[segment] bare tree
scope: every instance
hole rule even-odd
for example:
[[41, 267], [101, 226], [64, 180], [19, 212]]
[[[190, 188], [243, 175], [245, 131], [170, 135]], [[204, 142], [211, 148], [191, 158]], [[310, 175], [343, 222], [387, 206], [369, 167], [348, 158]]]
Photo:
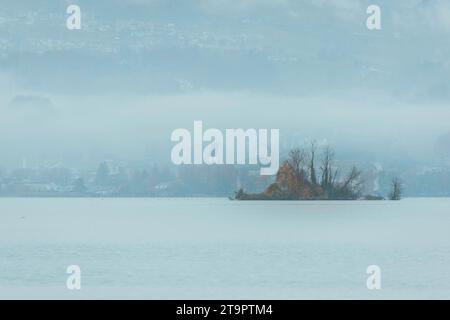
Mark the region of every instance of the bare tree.
[[316, 143], [315, 141], [311, 141], [310, 146], [310, 161], [309, 168], [310, 178], [312, 185], [317, 185], [317, 181], [315, 169], [314, 165], [316, 149], [317, 149]]
[[328, 146], [327, 146], [324, 151], [323, 153], [321, 171], [322, 171], [321, 184], [322, 188], [326, 191], [330, 191], [333, 181], [336, 177], [337, 173], [337, 171], [333, 173], [332, 167], [332, 163], [334, 155], [334, 151]]
[[339, 191], [339, 197], [343, 198], [348, 199], [348, 198], [353, 199], [357, 198], [360, 195], [362, 187], [361, 175], [361, 171], [359, 170], [354, 166], [350, 172], [344, 180], [340, 186]]
[[389, 199], [392, 200], [400, 200], [402, 196], [403, 189], [402, 184], [399, 178], [398, 177], [394, 177], [391, 184], [392, 188], [390, 193], [389, 195]]
[[288, 162], [289, 164], [293, 169], [296, 176], [300, 183], [304, 178], [304, 170], [303, 168], [305, 160], [305, 153], [302, 149], [298, 148], [294, 148], [296, 149], [292, 149], [289, 153], [289, 158]]
[[295, 171], [299, 171], [300, 168], [304, 158], [304, 155], [301, 149], [300, 148], [296, 148], [291, 150], [290, 149], [288, 161], [290, 165], [294, 170]]

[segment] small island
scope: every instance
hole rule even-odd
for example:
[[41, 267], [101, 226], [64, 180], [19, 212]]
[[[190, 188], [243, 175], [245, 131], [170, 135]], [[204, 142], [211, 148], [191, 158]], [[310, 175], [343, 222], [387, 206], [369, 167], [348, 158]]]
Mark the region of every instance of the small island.
[[[317, 148], [315, 142], [312, 142], [308, 152], [299, 148], [294, 149], [289, 152], [288, 159], [282, 163], [277, 173], [275, 182], [269, 185], [262, 193], [250, 194], [241, 189], [236, 192], [233, 200], [356, 200], [360, 199], [367, 200], [384, 200], [384, 197], [377, 195], [362, 195], [362, 187], [361, 172], [358, 168], [354, 166], [344, 175], [340, 173], [344, 170], [334, 165], [334, 151], [329, 146], [325, 147], [322, 154], [320, 167], [318, 173], [316, 167], [316, 158]], [[394, 178], [392, 182], [392, 190], [389, 196], [389, 200], [400, 200], [402, 189], [399, 178]]]

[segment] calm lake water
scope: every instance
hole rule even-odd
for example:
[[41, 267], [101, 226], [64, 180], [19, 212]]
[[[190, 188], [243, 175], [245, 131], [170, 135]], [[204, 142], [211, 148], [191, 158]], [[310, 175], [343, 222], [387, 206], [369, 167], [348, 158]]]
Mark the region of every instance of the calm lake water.
[[[223, 199], [7, 199], [0, 199], [0, 298], [94, 298], [225, 299], [368, 298], [372, 299], [389, 298], [450, 298], [450, 199], [405, 199], [399, 202], [376, 201], [328, 202], [236, 202]], [[66, 268], [70, 265], [80, 265], [82, 289], [77, 292], [66, 289]], [[369, 265], [378, 265], [381, 269], [381, 290], [368, 290], [366, 286], [366, 270]]]

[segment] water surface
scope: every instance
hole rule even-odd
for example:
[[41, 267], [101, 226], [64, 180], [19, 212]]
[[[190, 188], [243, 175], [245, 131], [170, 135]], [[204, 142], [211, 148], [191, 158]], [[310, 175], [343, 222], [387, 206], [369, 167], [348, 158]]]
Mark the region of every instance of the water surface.
[[[280, 202], [236, 202], [223, 199], [0, 199], [0, 298], [100, 298], [223, 299], [374, 298], [450, 298], [450, 199], [405, 199], [399, 202], [378, 201]], [[82, 271], [82, 290], [72, 292], [66, 288], [66, 268], [70, 265], [79, 265]], [[382, 273], [382, 289], [374, 291], [366, 288], [366, 267], [374, 264], [380, 266]]]

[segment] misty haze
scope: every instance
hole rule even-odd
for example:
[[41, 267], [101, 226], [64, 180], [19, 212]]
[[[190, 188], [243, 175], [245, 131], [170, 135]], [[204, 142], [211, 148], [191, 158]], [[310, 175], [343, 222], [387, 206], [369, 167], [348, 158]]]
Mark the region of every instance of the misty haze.
[[[99, 297], [103, 287], [139, 287], [151, 298], [208, 298], [207, 291], [215, 298], [328, 298], [361, 296], [374, 299], [365, 286], [365, 268], [375, 261], [395, 278], [382, 298], [450, 297], [450, 279], [445, 270], [450, 264], [450, 219], [450, 69], [450, 2], [443, 0], [376, 1], [381, 10], [381, 30], [371, 30], [366, 26], [368, 1], [264, 0], [188, 0], [14, 1], [0, 0], [0, 298], [39, 296], [39, 287], [50, 299], [65, 291], [64, 270], [78, 254], [93, 289], [85, 297]], [[279, 158], [273, 175], [260, 175], [261, 163], [199, 164], [173, 163], [171, 134], [180, 127], [192, 130], [194, 121], [202, 121], [204, 128], [279, 130]], [[69, 29], [67, 7], [73, 3], [81, 9], [80, 28]], [[339, 278], [325, 268], [338, 260]], [[110, 291], [111, 297], [126, 297], [126, 291]], [[242, 271], [237, 280], [227, 284], [227, 277]], [[338, 253], [330, 253], [330, 243], [336, 244]], [[32, 271], [36, 264], [49, 272]], [[176, 274], [185, 275], [178, 286]], [[102, 275], [107, 264], [115, 267]], [[311, 277], [297, 281], [301, 273]], [[142, 278], [127, 275], [142, 272]], [[417, 280], [402, 287], [411, 277]]]

